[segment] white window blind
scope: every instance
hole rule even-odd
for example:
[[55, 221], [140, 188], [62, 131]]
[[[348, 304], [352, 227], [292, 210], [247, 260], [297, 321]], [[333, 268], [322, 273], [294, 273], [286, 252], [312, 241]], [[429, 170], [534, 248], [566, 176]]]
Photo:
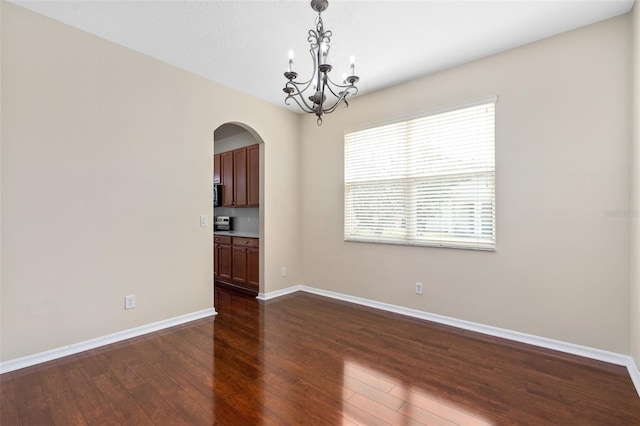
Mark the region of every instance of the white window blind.
[[345, 134], [345, 240], [398, 244], [434, 246], [488, 250], [495, 250], [495, 98], [470, 106], [465, 106], [409, 120]]

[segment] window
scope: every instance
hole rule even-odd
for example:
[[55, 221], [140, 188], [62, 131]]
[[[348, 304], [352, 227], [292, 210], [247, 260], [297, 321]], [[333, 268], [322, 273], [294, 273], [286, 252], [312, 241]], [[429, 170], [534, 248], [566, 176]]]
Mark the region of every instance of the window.
[[495, 250], [495, 105], [497, 98], [493, 97], [439, 111], [417, 118], [345, 134], [345, 240], [382, 243], [490, 250]]

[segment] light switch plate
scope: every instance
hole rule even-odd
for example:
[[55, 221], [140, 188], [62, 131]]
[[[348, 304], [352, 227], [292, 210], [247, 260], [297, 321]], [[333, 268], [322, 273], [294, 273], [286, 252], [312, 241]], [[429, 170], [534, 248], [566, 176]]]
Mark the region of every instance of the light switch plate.
[[125, 296], [125, 310], [131, 309], [135, 308], [135, 295], [127, 295], [129, 296]]
[[201, 215], [200, 218], [200, 226], [203, 227], [207, 227], [208, 225], [208, 215]]

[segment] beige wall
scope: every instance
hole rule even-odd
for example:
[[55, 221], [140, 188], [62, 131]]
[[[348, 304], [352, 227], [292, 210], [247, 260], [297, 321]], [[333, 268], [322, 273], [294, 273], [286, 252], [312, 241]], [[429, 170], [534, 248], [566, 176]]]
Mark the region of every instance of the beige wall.
[[[625, 15], [353, 100], [350, 107], [328, 116], [320, 128], [310, 116], [302, 119], [302, 160], [303, 284], [484, 324], [623, 353], [629, 353], [630, 316], [629, 309], [629, 220], [606, 216], [606, 210], [625, 209], [629, 206], [630, 103], [630, 15]], [[456, 103], [488, 95], [498, 95], [496, 131], [497, 189], [497, 252], [488, 252], [343, 242], [343, 131], [440, 106]], [[424, 282], [424, 296], [413, 293], [416, 281]]]
[[[251, 127], [264, 141], [263, 240], [264, 290], [270, 291], [299, 283], [299, 253], [298, 118], [292, 113], [224, 87], [2, 1], [2, 213], [1, 361], [5, 361], [212, 307], [212, 228], [199, 228], [199, 214], [213, 215], [211, 200], [213, 131], [224, 122], [241, 122]], [[136, 294], [137, 308], [124, 311], [124, 295]], [[280, 278], [280, 265], [289, 266], [289, 277]]]
[[633, 71], [634, 78], [633, 85], [633, 97], [634, 101], [633, 116], [633, 145], [631, 185], [631, 209], [632, 215], [630, 219], [632, 228], [631, 271], [631, 353], [635, 360], [636, 365], [640, 367], [640, 4], [637, 0], [632, 11], [633, 21], [633, 56], [634, 60]]

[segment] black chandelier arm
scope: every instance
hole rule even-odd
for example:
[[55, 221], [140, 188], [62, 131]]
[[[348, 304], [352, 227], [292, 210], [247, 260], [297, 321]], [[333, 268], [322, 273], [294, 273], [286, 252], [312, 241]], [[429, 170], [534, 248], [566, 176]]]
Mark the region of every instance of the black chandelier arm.
[[305, 101], [305, 105], [301, 104], [297, 98], [291, 95], [288, 95], [285, 99], [284, 101], [285, 105], [290, 105], [289, 100], [293, 99], [293, 100], [304, 112], [309, 113], [314, 113], [315, 111], [307, 106]]
[[341, 98], [332, 105], [329, 107], [324, 109], [323, 112], [329, 114], [327, 113], [331, 113], [334, 111], [343, 103], [345, 104], [345, 108], [347, 108], [348, 107], [347, 94], [341, 96]]
[[323, 110], [323, 112], [328, 114], [331, 113], [336, 110], [338, 106], [339, 106], [343, 103], [345, 104], [345, 108], [349, 107], [348, 106], [347, 96], [346, 95], [343, 97], [338, 101], [330, 107]]
[[285, 98], [285, 103], [286, 105], [290, 105], [289, 100], [292, 99], [304, 112], [311, 113], [315, 112], [315, 109], [307, 104], [303, 97], [290, 95]]
[[[358, 91], [357, 87], [353, 85], [340, 85], [332, 82], [327, 75], [327, 79], [332, 83], [325, 86], [337, 100], [329, 107], [323, 109], [325, 113], [330, 113], [334, 111], [344, 100], [345, 104], [345, 107], [348, 107], [347, 97], [356, 95]], [[345, 89], [337, 94], [334, 89]]]
[[339, 105], [344, 102], [345, 103], [345, 107], [348, 107], [348, 103], [346, 98], [350, 95], [350, 93], [346, 91], [340, 93], [340, 95], [336, 95], [337, 99], [332, 105], [328, 107], [323, 109], [323, 113], [331, 113], [336, 110]]
[[[328, 90], [337, 100], [329, 107], [325, 108], [324, 103], [311, 105], [306, 101], [303, 93], [310, 87], [311, 80], [303, 83], [298, 83], [291, 81], [286, 82], [285, 88], [292, 88], [296, 93], [289, 93], [285, 99], [285, 104], [289, 105], [289, 99], [293, 99], [302, 110], [308, 113], [313, 113], [319, 116], [324, 113], [331, 113], [344, 101], [348, 108], [347, 96], [353, 96], [358, 93], [358, 88], [353, 85], [342, 85], [334, 83], [327, 74], [321, 79], [323, 88]], [[336, 94], [336, 89], [345, 89]], [[303, 86], [304, 84], [305, 88], [301, 90], [299, 86]]]
[[[291, 81], [288, 81], [285, 85], [285, 89], [289, 88], [293, 89], [296, 93], [289, 93], [285, 99], [285, 104], [289, 106], [288, 100], [292, 99], [306, 112], [314, 112], [315, 108], [307, 103], [304, 96], [304, 91], [310, 86], [310, 81], [306, 83], [308, 85], [301, 91], [299, 87], [298, 88], [299, 84]], [[298, 99], [298, 97], [302, 101], [302, 105]]]
[[[312, 77], [313, 78], [304, 82], [296, 82], [292, 80], [287, 81], [285, 85], [285, 89], [287, 87], [291, 87], [295, 88], [297, 92], [301, 94], [307, 90], [311, 85], [312, 81], [313, 82], [314, 78]], [[301, 90], [300, 87], [304, 87]]]
[[[294, 88], [298, 95], [302, 97], [302, 93], [304, 93], [311, 85], [316, 77], [314, 73], [309, 80], [302, 82], [297, 82], [292, 80], [298, 76], [295, 73], [295, 77], [289, 79], [284, 88], [290, 87]], [[314, 54], [314, 49], [310, 48], [309, 52], [311, 56], [313, 63], [313, 69], [316, 69], [317, 65], [317, 59]], [[285, 79], [289, 76], [285, 73]], [[288, 96], [296, 96], [290, 94]], [[310, 34], [312, 31], [310, 29]]]
[[[330, 78], [328, 74], [327, 73], [327, 78], [331, 85], [338, 88], [343, 89], [351, 89], [352, 87], [356, 91], [352, 94], [354, 95], [356, 94], [358, 89], [355, 85], [356, 80], [355, 79], [354, 83], [344, 84], [339, 84], [335, 82]], [[352, 78], [359, 78], [355, 76], [348, 76], [347, 79]], [[335, 95], [333, 91], [331, 92]]]
[[[349, 95], [356, 95], [358, 90], [356, 86], [350, 85], [340, 85], [332, 82], [327, 75], [327, 78], [331, 84], [326, 84], [326, 86], [329, 90], [335, 97], [340, 99], [345, 97]], [[337, 94], [334, 89], [345, 89]]]

